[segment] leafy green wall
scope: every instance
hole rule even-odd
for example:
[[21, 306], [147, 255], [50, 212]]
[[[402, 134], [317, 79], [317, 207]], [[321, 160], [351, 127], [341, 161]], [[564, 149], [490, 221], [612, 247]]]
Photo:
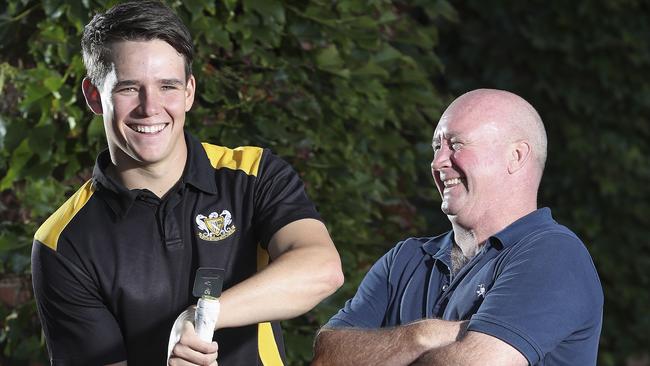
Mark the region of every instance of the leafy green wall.
[[[307, 1], [245, 0], [202, 1], [169, 1], [191, 28], [198, 54], [193, 68], [198, 81], [198, 98], [189, 118], [188, 128], [203, 139], [227, 146], [250, 145], [266, 146], [287, 159], [301, 174], [311, 198], [317, 203], [342, 257], [347, 281], [342, 289], [305, 316], [284, 323], [290, 364], [301, 365], [310, 360], [313, 334], [353, 293], [369, 266], [396, 241], [404, 237], [430, 235], [449, 228], [445, 217], [438, 212], [439, 200], [429, 174], [430, 138], [434, 124], [451, 96], [481, 85], [515, 90], [537, 106], [549, 129], [549, 163], [540, 201], [554, 208], [555, 215], [584, 238], [597, 263], [607, 299], [600, 358], [603, 365], [621, 364], [629, 356], [650, 348], [644, 330], [648, 328], [648, 241], [644, 235], [648, 226], [648, 142], [649, 68], [648, 5], [633, 1], [570, 2], [458, 1], [450, 5], [447, 1], [321, 0]], [[102, 121], [86, 110], [79, 86], [84, 73], [79, 54], [79, 38], [83, 26], [97, 10], [110, 6], [116, 1], [9, 0], [0, 4], [0, 272], [5, 280], [28, 275], [31, 238], [37, 226], [89, 176], [96, 153], [105, 147]], [[28, 296], [16, 305], [0, 305], [0, 364], [27, 364], [27, 360], [44, 360], [44, 346], [32, 301]]]
[[540, 194], [540, 204], [552, 207], [557, 219], [577, 232], [589, 248], [599, 272], [605, 295], [605, 312], [599, 359], [600, 365], [623, 365], [625, 358], [645, 355], [645, 365], [650, 364], [650, 339], [647, 335], [650, 324], [650, 242], [648, 235], [650, 221], [650, 49], [650, 3], [643, 1], [610, 0], [569, 2], [561, 1], [490, 1], [464, 0], [454, 4], [458, 14], [458, 22], [438, 22], [441, 42], [436, 50], [445, 66], [443, 76], [437, 84], [439, 89], [455, 94], [477, 87], [486, 86], [511, 90], [523, 96], [538, 108], [547, 128], [549, 139], [549, 156]]
[[[300, 1], [248, 0], [215, 2], [193, 1], [169, 2], [185, 20], [195, 38], [197, 57], [193, 68], [198, 82], [198, 99], [189, 117], [188, 128], [205, 140], [228, 146], [255, 145], [269, 147], [290, 161], [303, 177], [309, 194], [317, 204], [342, 255], [348, 281], [343, 289], [308, 315], [285, 323], [288, 354], [293, 364], [302, 364], [311, 358], [311, 342], [315, 332], [353, 292], [368, 266], [400, 237], [424, 232], [425, 218], [416, 215], [415, 202], [436, 200], [426, 168], [430, 132], [444, 102], [429, 80], [440, 72], [440, 63], [433, 51], [437, 41], [437, 28], [422, 23], [418, 16], [436, 19], [452, 14], [448, 3], [394, 4], [389, 1]], [[3, 258], [3, 273], [29, 273], [30, 240], [38, 224], [89, 176], [95, 155], [105, 146], [101, 118], [93, 117], [85, 107], [79, 86], [84, 73], [79, 54], [79, 39], [82, 27], [96, 10], [111, 6], [111, 1], [13, 1], [0, 5], [1, 73], [0, 129], [1, 251]], [[42, 357], [43, 345], [32, 301], [17, 308], [3, 307], [5, 329], [0, 338], [4, 356], [14, 360]]]

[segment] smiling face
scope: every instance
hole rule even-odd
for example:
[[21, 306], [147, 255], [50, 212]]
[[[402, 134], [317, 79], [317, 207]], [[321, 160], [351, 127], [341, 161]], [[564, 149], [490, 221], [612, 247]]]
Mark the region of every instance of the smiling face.
[[434, 157], [431, 165], [433, 178], [442, 199], [441, 209], [444, 213], [465, 225], [472, 226], [485, 221], [498, 207], [504, 195], [503, 181], [507, 176], [509, 151], [502, 124], [489, 105], [476, 104], [471, 101], [459, 100], [451, 105], [442, 116], [435, 130], [432, 143]]
[[106, 133], [110, 152], [114, 164], [120, 169], [160, 166], [177, 171], [183, 169], [187, 152], [183, 132], [185, 113], [191, 108], [194, 96], [195, 82], [193, 76], [186, 78], [184, 59], [173, 47], [161, 40], [149, 41], [123, 41], [114, 43], [111, 48], [112, 61], [113, 67], [106, 77], [102, 86], [97, 90], [85, 80], [84, 93], [90, 107], [95, 113], [103, 114]]

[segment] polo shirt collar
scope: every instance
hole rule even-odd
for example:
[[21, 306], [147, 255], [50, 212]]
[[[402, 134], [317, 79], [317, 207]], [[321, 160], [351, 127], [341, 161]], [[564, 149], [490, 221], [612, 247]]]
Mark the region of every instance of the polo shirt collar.
[[551, 213], [551, 211], [547, 206], [536, 210], [522, 217], [491, 237], [497, 239], [503, 247], [508, 247], [514, 245], [523, 237], [527, 234], [538, 228], [540, 228], [554, 222]]
[[[545, 226], [554, 221], [549, 208], [545, 207], [536, 210], [517, 220], [490, 238], [497, 239], [498, 243], [491, 242], [492, 246], [499, 245], [506, 247], [513, 245], [522, 237], [527, 233], [539, 227]], [[450, 257], [453, 240], [453, 229], [446, 233], [432, 238], [421, 246], [423, 250], [434, 258], [440, 260], [444, 263], [450, 265], [451, 261]]]
[[217, 186], [214, 177], [214, 170], [205, 150], [199, 140], [185, 131], [186, 144], [188, 149], [188, 157], [182, 178], [185, 183], [189, 184], [202, 191], [211, 194], [217, 194]]
[[422, 245], [422, 249], [428, 254], [432, 256], [433, 258], [441, 261], [449, 267], [451, 264], [451, 249], [453, 241], [453, 231], [450, 230], [446, 233], [432, 238], [428, 241]]
[[[123, 217], [127, 214], [137, 197], [142, 194], [142, 190], [129, 190], [120, 183], [107, 174], [107, 170], [112, 162], [107, 148], [98, 155], [95, 166], [93, 170], [93, 180], [110, 193], [106, 200], [108, 204], [119, 217]], [[202, 145], [195, 137], [185, 132], [186, 145], [188, 149], [188, 156], [180, 184], [187, 183], [206, 193], [213, 194], [217, 193], [216, 183], [213, 176], [210, 173], [214, 171]]]

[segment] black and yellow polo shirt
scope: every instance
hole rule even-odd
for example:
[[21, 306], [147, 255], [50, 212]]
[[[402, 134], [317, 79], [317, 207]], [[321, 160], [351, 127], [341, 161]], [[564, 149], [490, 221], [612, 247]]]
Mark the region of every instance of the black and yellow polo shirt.
[[[177, 315], [197, 300], [191, 293], [196, 269], [200, 267], [218, 267], [226, 270], [224, 290], [255, 274], [268, 260], [266, 245], [276, 231], [290, 222], [304, 218], [320, 218], [314, 206], [306, 196], [301, 180], [288, 164], [265, 149], [254, 147], [231, 149], [199, 142], [186, 133], [188, 156], [182, 179], [162, 200], [147, 190], [128, 190], [105, 174], [111, 158], [106, 150], [98, 156], [92, 179], [85, 184], [42, 225], [35, 235], [32, 256], [33, 283], [39, 312], [53, 365], [89, 365], [111, 363], [126, 359], [130, 365], [161, 365], [165, 363], [169, 332]], [[278, 323], [262, 323], [255, 325], [216, 331], [214, 339], [219, 343], [219, 365], [283, 365], [284, 355], [282, 336]]]

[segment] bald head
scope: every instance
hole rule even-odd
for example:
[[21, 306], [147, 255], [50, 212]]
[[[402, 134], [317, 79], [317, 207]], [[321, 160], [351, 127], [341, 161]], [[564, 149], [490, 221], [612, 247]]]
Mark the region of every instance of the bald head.
[[545, 164], [547, 153], [547, 139], [545, 129], [541, 118], [532, 105], [519, 96], [510, 92], [496, 89], [476, 89], [462, 95], [452, 102], [443, 115], [452, 114], [460, 114], [478, 121], [496, 123], [507, 134], [506, 138], [511, 141], [526, 140], [530, 145], [534, 159], [539, 170], [540, 178]]
[[434, 132], [432, 141], [433, 157], [431, 165], [432, 175], [441, 198], [441, 209], [448, 217], [454, 226], [454, 232], [471, 232], [471, 236], [480, 242], [537, 208], [537, 196], [546, 156], [546, 134], [540, 117], [533, 107], [521, 97], [509, 92], [491, 89], [480, 89], [466, 93], [459, 97], [445, 110]]

